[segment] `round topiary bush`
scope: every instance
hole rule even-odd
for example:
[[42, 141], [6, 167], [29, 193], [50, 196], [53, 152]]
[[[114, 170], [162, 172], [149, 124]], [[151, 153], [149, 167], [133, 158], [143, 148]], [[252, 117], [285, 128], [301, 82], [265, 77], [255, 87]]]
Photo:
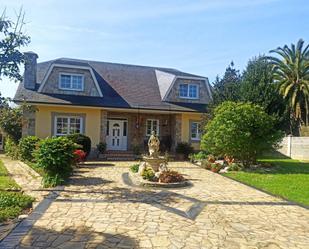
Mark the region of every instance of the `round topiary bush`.
[[28, 137], [23, 137], [20, 141], [18, 147], [20, 159], [23, 161], [28, 161], [30, 162], [34, 160], [34, 156], [33, 153], [37, 147], [40, 140], [38, 137], [34, 136], [26, 136]]
[[261, 106], [249, 103], [238, 103], [227, 101], [217, 107], [214, 112], [214, 118], [206, 125], [206, 134], [203, 135], [201, 143], [202, 149], [206, 150], [215, 155], [223, 157], [226, 156], [232, 157], [242, 162], [246, 165], [256, 162], [257, 156], [266, 151], [270, 150], [280, 142], [283, 136], [283, 132], [275, 128], [276, 121], [275, 118], [267, 114]]
[[69, 139], [73, 142], [77, 144], [82, 146], [83, 147], [79, 149], [81, 149], [85, 152], [86, 152], [87, 157], [88, 156], [91, 150], [91, 139], [87, 136], [82, 134], [76, 133], [77, 134], [68, 135], [67, 138]]

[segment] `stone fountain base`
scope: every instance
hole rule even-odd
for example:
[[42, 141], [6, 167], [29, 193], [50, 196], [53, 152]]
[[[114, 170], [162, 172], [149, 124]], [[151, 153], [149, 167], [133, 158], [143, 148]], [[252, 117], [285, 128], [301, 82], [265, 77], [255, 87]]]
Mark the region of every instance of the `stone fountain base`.
[[146, 166], [150, 166], [153, 170], [154, 172], [158, 172], [160, 167], [160, 164], [167, 164], [167, 160], [166, 158], [161, 156], [157, 157], [143, 156], [143, 160], [146, 164]]

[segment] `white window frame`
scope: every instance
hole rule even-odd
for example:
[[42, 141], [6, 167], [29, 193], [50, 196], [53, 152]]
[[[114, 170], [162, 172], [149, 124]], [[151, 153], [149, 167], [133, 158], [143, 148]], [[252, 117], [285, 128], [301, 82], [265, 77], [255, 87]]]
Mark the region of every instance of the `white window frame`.
[[155, 135], [159, 136], [160, 132], [160, 128], [159, 119], [146, 119], [146, 136], [151, 136], [151, 132], [150, 134], [147, 133], [148, 129], [147, 130], [148, 121], [151, 121], [151, 128], [150, 130], [152, 133], [153, 129], [153, 121], [156, 121], [157, 123], [157, 134]]
[[54, 117], [54, 135], [57, 136], [65, 136], [70, 135], [70, 133], [64, 134], [57, 133], [57, 119], [60, 118], [67, 118], [68, 120], [68, 132], [70, 129], [70, 122], [71, 122], [70, 120], [71, 118], [80, 119], [80, 134], [83, 134], [83, 128], [84, 122], [84, 118], [80, 116], [60, 115], [58, 115]]
[[[180, 83], [179, 86], [179, 98], [186, 99], [199, 99], [199, 84], [193, 83]], [[187, 96], [181, 96], [180, 93], [180, 86], [182, 85], [186, 85], [188, 86], [187, 91]], [[189, 97], [190, 87], [191, 86], [196, 86], [197, 92], [197, 93], [196, 97]]]
[[[202, 132], [201, 127], [201, 122], [197, 121], [191, 121], [190, 124], [190, 139], [193, 141], [200, 141], [201, 139]], [[192, 137], [192, 126], [193, 124], [197, 124], [197, 128], [196, 133], [197, 137], [195, 138]]]
[[[67, 73], [59, 73], [59, 80], [58, 85], [59, 89], [63, 90], [80, 91], [84, 91], [84, 76], [83, 74]], [[82, 79], [82, 87], [81, 89], [77, 88], [73, 88], [73, 83], [72, 81], [73, 77], [71, 76], [80, 76]], [[65, 87], [62, 87], [61, 84], [61, 76], [70, 76], [71, 78], [70, 82], [70, 86], [69, 88]]]

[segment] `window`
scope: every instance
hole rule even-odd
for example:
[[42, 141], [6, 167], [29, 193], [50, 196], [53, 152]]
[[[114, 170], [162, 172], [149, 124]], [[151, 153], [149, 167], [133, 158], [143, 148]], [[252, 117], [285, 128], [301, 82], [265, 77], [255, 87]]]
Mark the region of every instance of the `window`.
[[191, 140], [194, 140], [199, 141], [201, 136], [202, 131], [201, 130], [201, 126], [200, 122], [191, 122]]
[[156, 135], [159, 135], [159, 120], [155, 119], [147, 119], [146, 124], [146, 136], [150, 136], [152, 131], [155, 131]]
[[59, 88], [61, 89], [68, 90], [83, 91], [84, 89], [84, 77], [83, 75], [73, 74], [60, 74], [59, 81]]
[[59, 116], [55, 118], [55, 130], [54, 128], [55, 134], [56, 136], [60, 136], [72, 134], [77, 133], [82, 133], [82, 125], [83, 119], [80, 117], [73, 117]]
[[196, 99], [198, 98], [198, 89], [199, 89], [197, 84], [180, 84], [179, 87], [179, 95], [181, 98], [185, 98]]

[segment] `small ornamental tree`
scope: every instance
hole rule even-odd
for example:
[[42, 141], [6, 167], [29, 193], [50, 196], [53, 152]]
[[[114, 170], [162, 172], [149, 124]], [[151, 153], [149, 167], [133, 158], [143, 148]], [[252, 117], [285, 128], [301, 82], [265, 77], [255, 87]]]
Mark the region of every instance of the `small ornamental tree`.
[[218, 156], [229, 156], [241, 161], [246, 165], [256, 162], [257, 156], [263, 152], [271, 149], [281, 141], [284, 132], [275, 129], [275, 118], [265, 113], [262, 107], [250, 103], [234, 102], [227, 101], [223, 103], [216, 108], [214, 112], [214, 117], [206, 126], [206, 134], [203, 135], [202, 140], [202, 149], [206, 150]]

